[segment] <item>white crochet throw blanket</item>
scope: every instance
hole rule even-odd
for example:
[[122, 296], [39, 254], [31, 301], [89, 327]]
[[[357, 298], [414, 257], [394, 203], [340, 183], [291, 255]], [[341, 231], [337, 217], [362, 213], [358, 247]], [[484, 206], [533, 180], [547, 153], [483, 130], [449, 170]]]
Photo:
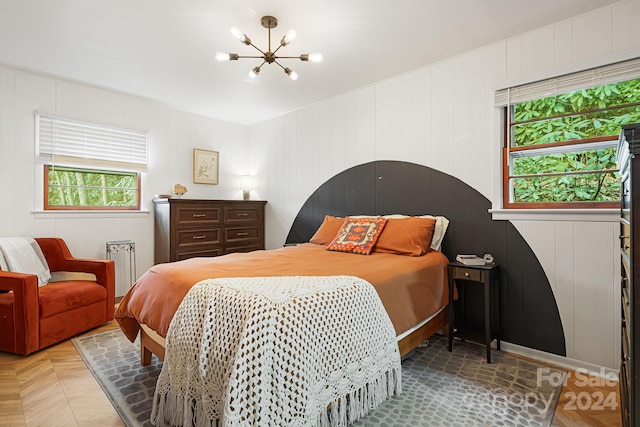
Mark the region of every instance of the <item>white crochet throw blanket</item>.
[[389, 397], [401, 393], [401, 363], [394, 329], [374, 287], [360, 278], [349, 276], [298, 277], [207, 279], [193, 286], [181, 304], [172, 321], [167, 335], [165, 361], [157, 383], [151, 419], [153, 425], [200, 426], [345, 426], [370, 412]]

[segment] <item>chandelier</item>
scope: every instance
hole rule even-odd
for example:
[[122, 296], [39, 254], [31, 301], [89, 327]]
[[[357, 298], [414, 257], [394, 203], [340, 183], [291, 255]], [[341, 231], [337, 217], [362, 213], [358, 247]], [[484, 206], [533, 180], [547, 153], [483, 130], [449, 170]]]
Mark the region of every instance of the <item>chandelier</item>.
[[244, 44], [251, 46], [260, 52], [261, 55], [251, 56], [245, 56], [234, 53], [228, 53], [218, 52], [215, 56], [217, 60], [222, 62], [227, 61], [237, 60], [241, 58], [253, 58], [262, 59], [263, 61], [260, 65], [253, 68], [249, 73], [249, 78], [256, 78], [264, 64], [276, 64], [281, 67], [288, 76], [293, 80], [297, 80], [298, 74], [288, 67], [285, 67], [278, 62], [279, 59], [299, 59], [302, 61], [321, 62], [323, 58], [322, 54], [318, 53], [310, 54], [302, 54], [299, 56], [280, 56], [276, 55], [281, 48], [287, 45], [295, 38], [296, 34], [295, 30], [289, 30], [282, 38], [278, 47], [273, 52], [271, 49], [271, 29], [276, 28], [278, 23], [277, 18], [270, 16], [262, 16], [261, 23], [268, 31], [268, 48], [266, 52], [254, 45], [249, 37], [236, 27], [231, 28], [231, 33]]

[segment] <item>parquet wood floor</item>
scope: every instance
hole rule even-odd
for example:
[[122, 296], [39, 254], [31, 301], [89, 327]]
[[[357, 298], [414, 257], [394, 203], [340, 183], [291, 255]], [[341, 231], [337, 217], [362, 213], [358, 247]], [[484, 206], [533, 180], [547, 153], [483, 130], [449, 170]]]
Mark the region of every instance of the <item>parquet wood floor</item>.
[[[30, 426], [63, 427], [82, 426], [119, 427], [124, 425], [103, 391], [80, 357], [70, 340], [28, 356], [18, 356], [0, 352], [0, 426]], [[574, 427], [578, 426], [599, 427], [614, 427], [621, 426], [619, 407], [619, 393], [617, 385], [583, 385], [584, 381], [573, 373], [569, 373], [569, 378], [563, 392], [554, 417], [553, 427]], [[602, 410], [595, 405], [586, 405], [599, 399], [599, 392], [605, 398], [611, 393], [615, 394], [615, 409], [604, 404]], [[114, 321], [95, 330], [97, 332], [118, 327]]]

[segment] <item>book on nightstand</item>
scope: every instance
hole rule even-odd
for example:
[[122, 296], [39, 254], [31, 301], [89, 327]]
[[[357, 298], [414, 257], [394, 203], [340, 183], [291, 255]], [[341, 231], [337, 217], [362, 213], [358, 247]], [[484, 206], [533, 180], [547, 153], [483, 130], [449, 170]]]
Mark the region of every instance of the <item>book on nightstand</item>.
[[456, 257], [456, 261], [466, 265], [485, 265], [485, 261], [484, 258], [476, 256], [477, 255], [457, 255]]

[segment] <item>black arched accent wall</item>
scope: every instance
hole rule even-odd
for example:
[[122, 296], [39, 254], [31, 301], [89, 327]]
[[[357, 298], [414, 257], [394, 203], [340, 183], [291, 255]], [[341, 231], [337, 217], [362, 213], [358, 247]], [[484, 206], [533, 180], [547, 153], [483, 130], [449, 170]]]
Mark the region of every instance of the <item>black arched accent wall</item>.
[[502, 339], [508, 342], [559, 355], [566, 356], [565, 339], [557, 305], [548, 280], [538, 260], [525, 240], [509, 221], [493, 221], [489, 212], [491, 202], [468, 185], [456, 178], [425, 166], [399, 161], [377, 161], [353, 167], [334, 176], [318, 188], [304, 204], [295, 219], [286, 241], [290, 243], [307, 242], [322, 222], [326, 214], [337, 216], [370, 214], [375, 215], [395, 214], [418, 215], [426, 214], [443, 215], [451, 221], [443, 242], [442, 252], [452, 261], [458, 253], [492, 253], [501, 266], [501, 319]]

